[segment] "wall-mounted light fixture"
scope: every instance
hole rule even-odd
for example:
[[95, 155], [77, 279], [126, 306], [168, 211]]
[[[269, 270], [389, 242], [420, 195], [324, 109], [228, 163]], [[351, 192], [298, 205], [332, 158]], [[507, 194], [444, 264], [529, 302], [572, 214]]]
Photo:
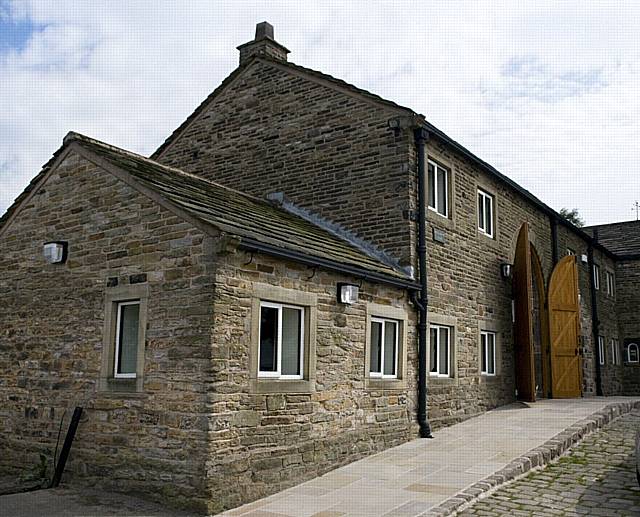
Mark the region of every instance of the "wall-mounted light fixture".
[[43, 254], [45, 259], [47, 263], [51, 264], [64, 263], [67, 257], [67, 249], [68, 247], [67, 242], [62, 241], [46, 242], [43, 247]]
[[338, 302], [344, 304], [352, 304], [357, 303], [358, 299], [359, 291], [359, 286], [351, 284], [341, 283], [337, 283], [337, 294]]
[[502, 263], [500, 267], [501, 274], [502, 278], [507, 279], [511, 278], [512, 277], [513, 269], [513, 265], [508, 263]]

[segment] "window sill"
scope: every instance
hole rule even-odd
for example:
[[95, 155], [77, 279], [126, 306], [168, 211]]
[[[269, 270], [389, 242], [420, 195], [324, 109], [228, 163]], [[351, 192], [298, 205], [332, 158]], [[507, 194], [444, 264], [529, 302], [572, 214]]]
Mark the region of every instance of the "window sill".
[[428, 384], [439, 385], [445, 386], [449, 385], [453, 386], [458, 385], [458, 377], [444, 377], [432, 376], [428, 375]]
[[399, 379], [389, 379], [377, 378], [365, 377], [365, 389], [370, 390], [406, 390], [406, 380], [401, 378]]
[[442, 228], [450, 230], [455, 230], [455, 223], [454, 219], [450, 217], [446, 217], [436, 212], [431, 209], [428, 209], [426, 219], [429, 224], [436, 228]]
[[289, 380], [277, 379], [261, 378], [259, 379], [252, 379], [250, 382], [250, 389], [251, 393], [258, 394], [283, 393], [311, 393], [315, 391], [315, 382], [307, 380]]
[[489, 384], [498, 383], [502, 380], [499, 374], [492, 375], [480, 374], [479, 379], [480, 377], [480, 383], [485, 383]]
[[143, 387], [142, 378], [138, 377], [134, 378], [111, 378], [101, 378], [99, 382], [98, 393], [102, 396], [114, 395], [115, 396], [142, 397], [146, 397], [146, 393], [144, 393], [142, 387]]

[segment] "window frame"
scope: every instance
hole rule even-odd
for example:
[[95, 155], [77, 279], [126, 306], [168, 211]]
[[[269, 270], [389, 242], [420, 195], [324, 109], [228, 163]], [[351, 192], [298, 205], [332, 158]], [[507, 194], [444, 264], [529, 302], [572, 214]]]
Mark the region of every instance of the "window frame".
[[[380, 366], [380, 372], [371, 372], [371, 354], [369, 354], [368, 361], [369, 377], [373, 379], [398, 379], [399, 347], [399, 335], [401, 322], [393, 319], [374, 316], [370, 317], [370, 323], [382, 323], [381, 337], [383, 335]], [[392, 375], [384, 373], [385, 369], [385, 345], [384, 336], [386, 335], [385, 330], [387, 323], [392, 323], [395, 325], [394, 360], [394, 374]], [[372, 325], [370, 324], [368, 330], [370, 336]]]
[[599, 359], [599, 363], [601, 366], [606, 365], [606, 353], [605, 340], [604, 336], [599, 335], [598, 338], [598, 347]]
[[618, 340], [614, 338], [611, 338], [610, 343], [611, 352], [612, 358], [612, 365], [620, 365], [620, 357], [619, 353], [620, 353]]
[[[138, 325], [140, 322], [140, 311], [141, 301], [138, 299], [135, 300], [116, 302], [116, 321], [114, 349], [114, 361], [113, 376], [117, 379], [135, 379], [137, 376], [137, 372], [131, 373], [118, 373], [120, 349], [122, 345], [120, 332], [121, 328], [122, 308], [127, 306], [136, 305], [138, 306]], [[138, 348], [136, 350], [136, 365], [137, 361]]]
[[[450, 209], [450, 198], [449, 198], [451, 179], [451, 172], [449, 168], [429, 158], [427, 160], [427, 175], [426, 179], [427, 185], [426, 184], [427, 196], [427, 208], [433, 212], [446, 219], [450, 219], [451, 210]], [[444, 191], [445, 213], [439, 212], [438, 191], [438, 169], [442, 169], [445, 173], [444, 186]], [[434, 202], [435, 206], [431, 206], [429, 199], [430, 195], [429, 184], [429, 164], [434, 167]]]
[[[260, 357], [261, 347], [260, 325], [258, 328], [258, 366], [257, 378], [262, 379], [291, 380], [302, 380], [304, 377], [304, 353], [306, 346], [305, 340], [306, 336], [305, 329], [305, 307], [289, 304], [260, 300], [260, 319], [262, 316], [262, 307], [278, 309], [277, 328], [277, 368], [275, 372], [265, 371], [260, 370]], [[300, 356], [299, 363], [300, 375], [282, 375], [282, 315], [285, 308], [300, 310], [300, 342], [298, 343]]]
[[612, 296], [610, 297], [615, 297], [615, 277], [613, 272], [609, 270], [605, 270], [606, 290], [607, 295]]
[[[478, 186], [476, 199], [477, 201], [477, 226], [478, 232], [490, 238], [495, 238], [495, 196], [484, 189]], [[486, 205], [488, 201], [490, 205], [490, 218], [491, 230], [490, 232], [486, 230], [487, 223], [486, 218]], [[484, 227], [482, 226], [481, 219], [481, 213], [484, 220]], [[480, 210], [481, 207], [480, 198], [482, 198], [482, 210]]]
[[[480, 375], [487, 377], [495, 377], [497, 374], [497, 355], [496, 351], [497, 345], [497, 334], [495, 331], [485, 330], [480, 330]], [[487, 338], [490, 336], [494, 337], [493, 338], [493, 372], [484, 371], [482, 365], [484, 360], [486, 365], [490, 364], [488, 360], [489, 358], [488, 342]], [[482, 341], [484, 336], [485, 340], [485, 352], [484, 354], [482, 348], [483, 344]]]
[[[430, 364], [429, 371], [429, 376], [436, 378], [453, 378], [452, 353], [452, 336], [454, 331], [453, 327], [444, 324], [434, 323], [429, 323], [429, 357], [431, 357], [431, 347], [434, 345], [431, 341], [431, 329], [437, 329], [437, 338], [435, 359], [436, 365], [436, 371], [431, 371], [434, 365]], [[446, 328], [448, 337], [447, 348], [447, 374], [440, 373], [441, 359], [441, 332]]]
[[[627, 364], [640, 364], [640, 345], [637, 345], [639, 344], [635, 342], [631, 342], [627, 344], [626, 349], [626, 360]], [[635, 360], [631, 360], [631, 352], [630, 354], [631, 347], [634, 347], [636, 352], [636, 358]]]
[[[405, 391], [407, 386], [407, 350], [409, 322], [408, 312], [403, 308], [369, 302], [366, 306], [365, 349], [364, 359], [362, 367], [364, 378], [364, 386], [366, 390], [394, 390]], [[388, 320], [397, 323], [396, 372], [396, 377], [371, 376], [370, 370], [372, 349], [371, 336], [372, 321], [381, 319]]]
[[[249, 345], [248, 355], [249, 393], [254, 394], [313, 393], [315, 389], [316, 365], [317, 313], [318, 297], [315, 293], [257, 282], [252, 283], [250, 315], [250, 332], [248, 337]], [[261, 318], [261, 301], [278, 304], [291, 305], [304, 308], [304, 342], [305, 346], [302, 375], [301, 379], [289, 379], [262, 377], [258, 377], [259, 365], [259, 338]]]
[[594, 289], [596, 290], [600, 290], [600, 268], [598, 264], [594, 263], [592, 267], [592, 276], [594, 284]]
[[[146, 338], [148, 311], [149, 285], [145, 283], [130, 285], [122, 285], [105, 288], [104, 309], [104, 322], [100, 368], [97, 387], [98, 392], [122, 393], [123, 396], [141, 396], [144, 388], [144, 377]], [[116, 376], [116, 340], [119, 333], [118, 321], [120, 310], [120, 305], [129, 302], [139, 303], [139, 311], [138, 344], [135, 376], [130, 374], [126, 376], [120, 375]]]

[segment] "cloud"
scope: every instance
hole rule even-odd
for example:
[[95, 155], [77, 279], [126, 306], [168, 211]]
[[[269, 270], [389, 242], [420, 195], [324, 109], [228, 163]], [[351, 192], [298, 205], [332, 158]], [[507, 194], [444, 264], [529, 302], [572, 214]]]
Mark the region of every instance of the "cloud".
[[82, 1], [61, 0], [0, 2], [1, 19], [29, 26], [31, 31], [21, 45], [0, 49], [0, 187], [1, 214], [58, 147], [66, 133], [73, 129], [144, 154], [150, 154], [237, 65], [236, 46], [253, 38], [255, 23], [268, 19], [275, 27], [275, 38], [291, 50], [291, 61], [333, 75], [425, 114], [430, 121], [555, 208], [577, 207], [590, 224], [630, 218], [632, 202], [640, 197], [639, 151], [640, 123], [640, 52], [636, 45], [640, 26], [640, 5], [615, 2], [493, 2], [333, 1], [310, 3], [287, 1], [192, 1], [187, 4], [165, 1]]

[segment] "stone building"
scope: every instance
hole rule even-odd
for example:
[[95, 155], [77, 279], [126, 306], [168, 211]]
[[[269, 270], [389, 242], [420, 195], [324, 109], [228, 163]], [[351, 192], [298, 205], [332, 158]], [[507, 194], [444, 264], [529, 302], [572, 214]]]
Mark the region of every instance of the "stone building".
[[240, 46], [240, 65], [148, 159], [73, 132], [0, 221], [0, 288], [4, 296], [0, 324], [0, 470], [16, 473], [52, 455], [60, 423], [76, 405], [85, 408], [65, 474], [66, 481], [141, 492], [176, 505], [214, 512], [244, 503], [323, 473], [338, 466], [515, 400], [640, 393], [640, 316], [635, 308], [640, 300], [640, 222], [577, 229], [549, 207], [410, 110], [324, 74], [289, 63], [287, 49], [274, 40], [272, 26], [259, 24], [255, 40]]

